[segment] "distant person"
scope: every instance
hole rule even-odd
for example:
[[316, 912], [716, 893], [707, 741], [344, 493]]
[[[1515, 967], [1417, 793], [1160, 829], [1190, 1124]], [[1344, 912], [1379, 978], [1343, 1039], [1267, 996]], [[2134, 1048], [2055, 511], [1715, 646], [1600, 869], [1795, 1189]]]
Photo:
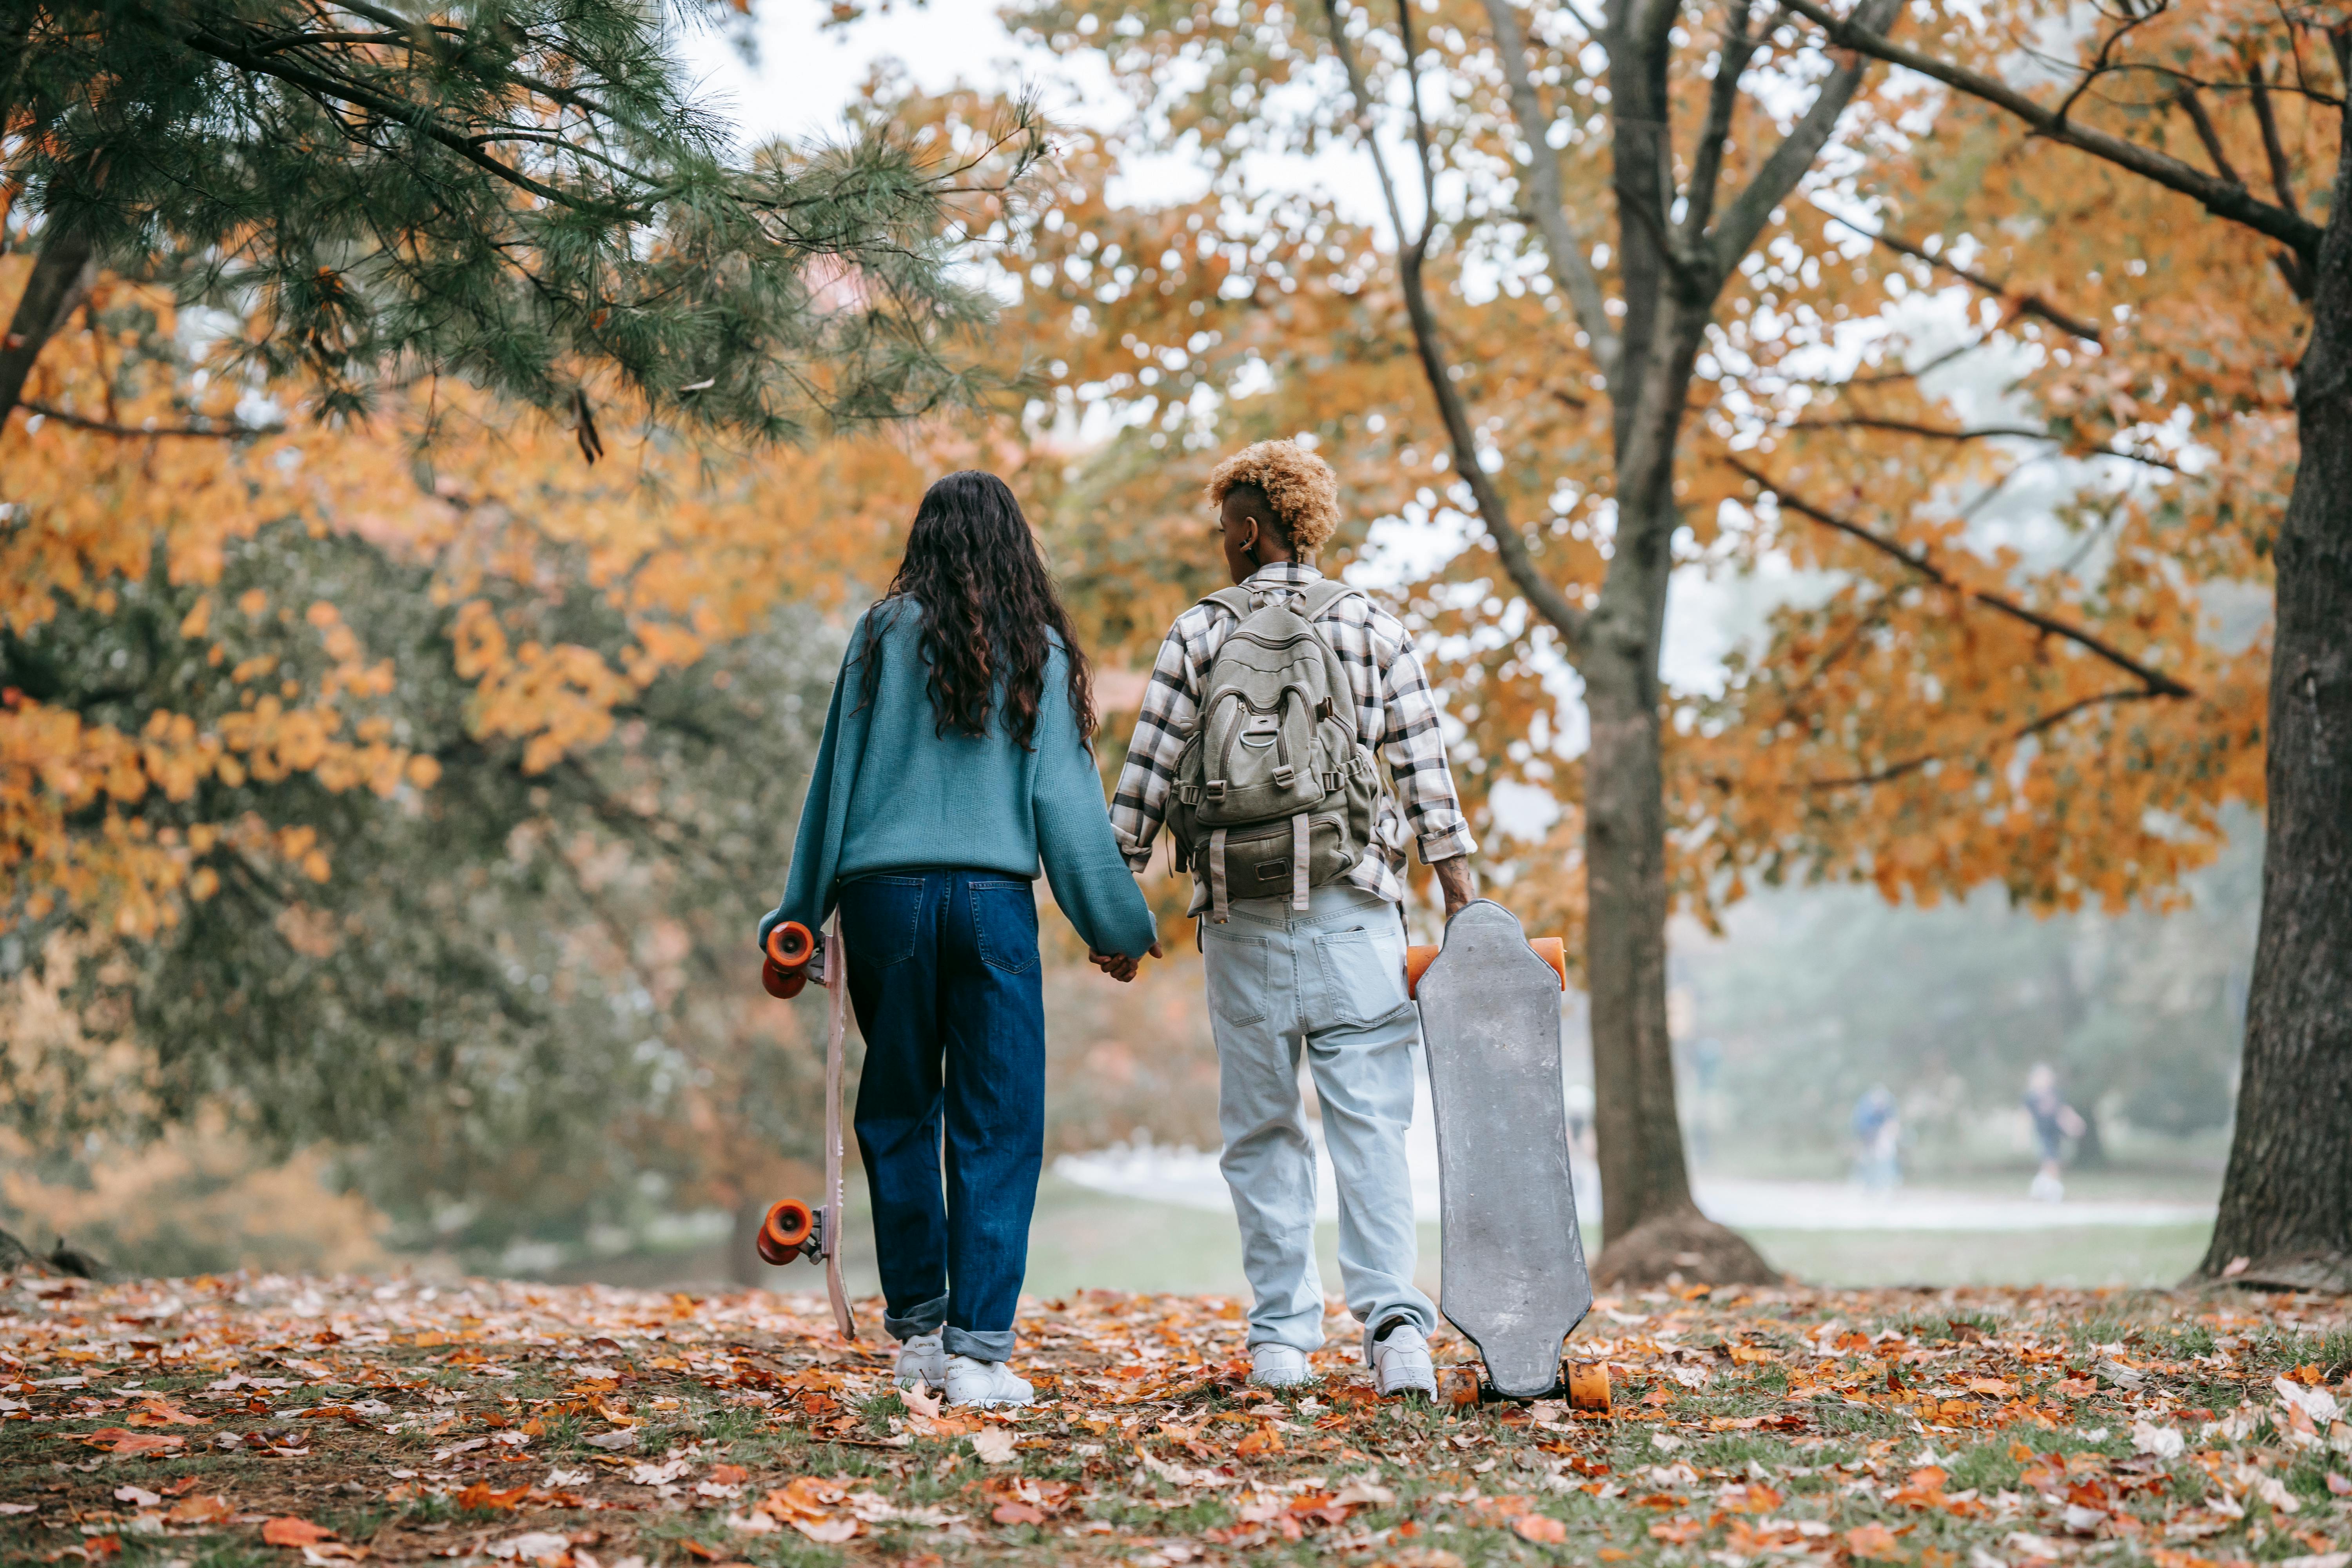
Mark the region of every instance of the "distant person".
[[[1437, 1322], [1434, 1306], [1414, 1284], [1417, 1234], [1405, 1140], [1415, 1103], [1417, 1016], [1404, 990], [1403, 848], [1410, 835], [1438, 878], [1449, 918], [1476, 897], [1468, 858], [1475, 847], [1449, 772], [1439, 710], [1405, 626], [1359, 592], [1322, 576], [1314, 557], [1339, 521], [1336, 477], [1322, 459], [1291, 441], [1265, 441], [1227, 458], [1209, 478], [1223, 558], [1234, 584], [1181, 614], [1161, 644], [1111, 812], [1129, 864], [1140, 874], [1164, 822], [1196, 879], [1193, 897], [1220, 1069], [1221, 1160], [1243, 1235], [1244, 1271], [1255, 1293], [1247, 1333], [1254, 1383], [1284, 1387], [1310, 1378], [1308, 1356], [1323, 1344], [1324, 1298], [1315, 1262], [1315, 1157], [1302, 1116], [1297, 1070], [1303, 1050], [1312, 1071], [1339, 1192], [1340, 1268], [1349, 1307], [1363, 1326], [1363, 1356], [1379, 1394], [1435, 1393], [1428, 1336]], [[1285, 676], [1313, 660], [1317, 678], [1334, 681], [1326, 704], [1240, 702], [1246, 659], [1219, 658], [1245, 617], [1286, 605], [1312, 637], [1248, 646], [1259, 667]], [[1198, 777], [1220, 722], [1226, 726], [1212, 785]], [[1403, 810], [1382, 784], [1374, 753], [1387, 761]]]
[[1852, 1114], [1852, 1130], [1857, 1150], [1853, 1179], [1866, 1192], [1881, 1196], [1900, 1185], [1899, 1150], [1901, 1121], [1897, 1101], [1885, 1084], [1874, 1084], [1860, 1096]]
[[850, 996], [866, 1047], [854, 1123], [870, 1188], [887, 1331], [902, 1342], [896, 1370], [900, 1386], [928, 1382], [954, 1405], [1025, 1405], [1032, 1387], [1007, 1368], [1043, 1152], [1045, 1039], [1034, 881], [1042, 862], [1057, 905], [1096, 952], [1117, 956], [1118, 979], [1131, 980], [1141, 957], [1159, 954], [1152, 915], [1118, 853], [1089, 745], [1096, 721], [1087, 663], [1013, 493], [993, 474], [964, 470], [932, 484], [918, 509], [897, 577], [855, 626], [835, 683], [781, 905], [759, 922], [759, 939], [785, 919], [816, 931], [838, 904]]
[[2030, 1189], [2032, 1199], [2054, 1204], [2063, 1200], [2063, 1165], [2065, 1139], [2080, 1137], [2086, 1130], [2086, 1122], [2061, 1094], [2055, 1070], [2047, 1063], [2035, 1065], [2031, 1070], [2022, 1104], [2031, 1119], [2041, 1161]]

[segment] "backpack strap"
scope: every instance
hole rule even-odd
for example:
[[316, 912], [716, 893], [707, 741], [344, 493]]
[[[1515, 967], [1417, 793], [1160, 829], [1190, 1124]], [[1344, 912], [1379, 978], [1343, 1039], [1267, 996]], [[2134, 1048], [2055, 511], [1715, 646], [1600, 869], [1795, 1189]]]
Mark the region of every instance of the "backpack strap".
[[1332, 606], [1347, 597], [1363, 597], [1362, 590], [1334, 579], [1325, 578], [1307, 587], [1301, 594], [1303, 618], [1312, 623], [1323, 617]]
[[1245, 620], [1253, 612], [1251, 595], [1245, 588], [1236, 585], [1204, 595], [1198, 603], [1204, 605], [1214, 604], [1229, 611], [1239, 620]]

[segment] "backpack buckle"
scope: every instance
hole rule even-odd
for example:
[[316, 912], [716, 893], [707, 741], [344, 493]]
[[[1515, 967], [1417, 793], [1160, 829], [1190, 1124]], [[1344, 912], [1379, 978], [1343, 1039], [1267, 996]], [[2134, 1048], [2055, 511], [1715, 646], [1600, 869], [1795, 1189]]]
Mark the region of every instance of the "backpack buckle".
[[1290, 763], [1278, 764], [1273, 773], [1273, 781], [1277, 787], [1286, 790], [1290, 787], [1296, 775], [1296, 770]]
[[1207, 782], [1204, 792], [1205, 799], [1212, 804], [1222, 803], [1225, 797], [1226, 790], [1226, 781], [1220, 779]]

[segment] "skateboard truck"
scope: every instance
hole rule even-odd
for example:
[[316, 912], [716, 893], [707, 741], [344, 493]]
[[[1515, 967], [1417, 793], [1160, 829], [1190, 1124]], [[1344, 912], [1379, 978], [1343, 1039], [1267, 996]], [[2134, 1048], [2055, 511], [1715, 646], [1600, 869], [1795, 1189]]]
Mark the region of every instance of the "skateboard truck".
[[835, 1319], [844, 1339], [858, 1337], [840, 1273], [843, 1135], [841, 1100], [845, 1019], [846, 967], [838, 918], [828, 937], [822, 939], [800, 921], [779, 921], [763, 942], [762, 984], [771, 995], [788, 1000], [798, 995], [813, 978], [827, 992], [827, 1043], [825, 1085], [824, 1196], [820, 1204], [788, 1197], [771, 1205], [755, 1238], [755, 1250], [764, 1262], [780, 1267], [803, 1258], [823, 1267]]
[[772, 1205], [756, 1237], [755, 1247], [763, 1262], [781, 1267], [803, 1257], [822, 1262], [826, 1253], [826, 1210], [813, 1206], [801, 1199], [783, 1199]]
[[796, 997], [806, 985], [813, 959], [816, 957], [820, 945], [807, 927], [788, 920], [772, 928], [765, 942], [761, 981], [770, 995], [787, 1000]]

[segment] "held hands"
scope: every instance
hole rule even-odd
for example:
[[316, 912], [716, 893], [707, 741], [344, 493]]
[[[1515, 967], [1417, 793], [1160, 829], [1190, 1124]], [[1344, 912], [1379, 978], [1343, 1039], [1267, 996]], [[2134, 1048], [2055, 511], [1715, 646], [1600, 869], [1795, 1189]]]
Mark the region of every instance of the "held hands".
[[[1105, 954], [1089, 952], [1088, 960], [1108, 974], [1123, 984], [1131, 983], [1139, 972], [1140, 960], [1121, 954]], [[1160, 943], [1155, 941], [1149, 950], [1149, 956], [1159, 959], [1164, 956]]]

